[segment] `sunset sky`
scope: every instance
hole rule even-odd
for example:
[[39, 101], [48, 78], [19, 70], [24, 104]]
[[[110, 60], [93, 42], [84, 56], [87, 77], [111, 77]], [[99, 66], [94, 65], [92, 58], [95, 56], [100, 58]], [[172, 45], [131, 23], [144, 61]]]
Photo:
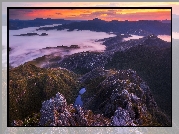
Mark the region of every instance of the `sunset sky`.
[[169, 9], [72, 9], [74, 10], [70, 9], [10, 9], [9, 12], [9, 18], [12, 19], [31, 20], [37, 18], [46, 18], [59, 19], [78, 20], [91, 20], [95, 18], [97, 18], [108, 21], [115, 20], [127, 20], [131, 21], [144, 20], [170, 20], [171, 18], [171, 10]]

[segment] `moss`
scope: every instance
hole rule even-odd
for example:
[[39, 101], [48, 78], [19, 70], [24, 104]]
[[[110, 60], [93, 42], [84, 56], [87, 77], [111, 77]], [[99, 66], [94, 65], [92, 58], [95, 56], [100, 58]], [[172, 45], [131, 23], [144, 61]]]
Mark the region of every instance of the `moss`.
[[161, 126], [163, 125], [159, 123], [154, 116], [153, 116], [149, 113], [148, 112], [145, 116], [141, 117], [141, 118], [143, 122], [141, 126]]
[[33, 113], [33, 114], [25, 118], [24, 121], [23, 125], [26, 126], [38, 126], [39, 125], [40, 117], [40, 113]]
[[21, 119], [21, 120], [25, 118], [33, 113], [39, 112], [41, 105], [43, 101], [49, 99], [53, 96], [58, 92], [62, 93], [65, 97], [67, 99], [67, 103], [73, 103], [78, 93], [78, 88], [79, 90], [80, 85], [77, 80], [78, 76], [75, 74], [65, 69], [47, 69], [39, 68], [31, 64], [27, 63], [25, 64], [20, 66], [12, 69], [9, 71], [9, 123], [10, 123], [14, 120]]

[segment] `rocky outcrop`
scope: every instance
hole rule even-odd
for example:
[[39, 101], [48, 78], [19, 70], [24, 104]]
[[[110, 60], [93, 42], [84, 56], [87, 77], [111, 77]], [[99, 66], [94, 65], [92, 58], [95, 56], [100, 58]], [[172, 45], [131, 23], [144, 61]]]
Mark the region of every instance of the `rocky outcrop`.
[[115, 111], [113, 118], [112, 116], [112, 118], [111, 125], [114, 126], [136, 126], [133, 122], [133, 120], [132, 120], [128, 111], [123, 109], [120, 107]]
[[[97, 68], [80, 78], [80, 82], [86, 86], [86, 90], [85, 95], [86, 99], [83, 98], [83, 107], [69, 103], [67, 105], [66, 97], [59, 92], [56, 95], [56, 96], [44, 101], [40, 110], [40, 114], [34, 114], [31, 118], [28, 117], [23, 120], [14, 120], [10, 125], [17, 126], [167, 126], [171, 125], [171, 123], [165, 114], [162, 113], [158, 107], [147, 84], [138, 76], [136, 72], [130, 69], [128, 70], [120, 70], [116, 71], [112, 70], [105, 70], [102, 68]], [[88, 85], [92, 83], [93, 87]], [[102, 79], [98, 79], [98, 77], [102, 77]], [[96, 81], [97, 84], [93, 83]]]
[[[165, 42], [153, 35], [150, 35], [150, 36], [140, 39], [135, 43], [131, 41], [125, 42], [132, 46], [131, 48], [127, 49], [124, 51], [115, 51], [111, 58], [105, 66], [106, 69], [109, 69], [114, 68], [118, 70], [124, 70], [130, 68], [138, 72], [138, 73], [145, 81], [150, 88], [157, 103], [160, 108], [164, 111], [171, 117], [171, 98], [172, 100], [171, 87], [171, 43]], [[157, 47], [161, 45], [161, 48]], [[116, 50], [118, 49], [113, 49]]]
[[[130, 70], [120, 70], [113, 73], [104, 80], [96, 87], [93, 88], [95, 89], [90, 89], [86, 88], [86, 93], [90, 92], [87, 90], [93, 90], [97, 91], [97, 93], [93, 95], [89, 96], [89, 98], [83, 100], [84, 104], [84, 108], [91, 109], [96, 112], [101, 114], [103, 113], [105, 117], [111, 118], [112, 122], [112, 125], [135, 126], [135, 125], [140, 126], [144, 126], [153, 125], [158, 123], [156, 116], [155, 118], [155, 113], [159, 111], [158, 107], [153, 97], [149, 88], [145, 82], [139, 77], [135, 71], [128, 69]], [[149, 120], [151, 121], [149, 124]]]
[[40, 126], [109, 126], [110, 124], [110, 120], [106, 118], [99, 114], [96, 115], [95, 116], [91, 110], [85, 110], [81, 107], [79, 106], [73, 107], [73, 105], [67, 105], [67, 104], [66, 100], [62, 94], [58, 93], [57, 92], [56, 97], [52, 98], [49, 100], [45, 101], [42, 103], [42, 107], [40, 111], [41, 113], [40, 122]]
[[[67, 104], [66, 100], [63, 95], [62, 95], [58, 93], [57, 93], [55, 98], [51, 98], [50, 100], [45, 101], [42, 103], [42, 107], [40, 111], [41, 112], [40, 125], [43, 126], [47, 125], [54, 126], [60, 124], [67, 125], [67, 123], [68, 123], [64, 117], [65, 116], [61, 114], [63, 113], [66, 114], [67, 118], [69, 115], [66, 110]], [[60, 114], [61, 112], [60, 119], [57, 119], [58, 114]], [[61, 121], [62, 119], [63, 117], [63, 122]], [[49, 123], [51, 124], [48, 124]]]

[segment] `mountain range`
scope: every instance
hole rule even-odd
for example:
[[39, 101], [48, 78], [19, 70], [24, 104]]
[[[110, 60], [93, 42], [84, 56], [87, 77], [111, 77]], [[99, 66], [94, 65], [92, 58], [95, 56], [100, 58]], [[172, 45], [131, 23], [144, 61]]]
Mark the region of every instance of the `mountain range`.
[[62, 25], [50, 27], [43, 27], [36, 29], [39, 30], [50, 30], [54, 29], [61, 30], [68, 29], [68, 31], [72, 31], [76, 29], [79, 30], [87, 30], [101, 32], [109, 32], [127, 34], [132, 34], [143, 35], [145, 36], [150, 34], [161, 35], [171, 35], [171, 22], [169, 21], [168, 20], [166, 24], [166, 20], [161, 21], [153, 20], [149, 20], [129, 21], [117, 21], [119, 20], [106, 21], [96, 18], [92, 20], [74, 20], [54, 19], [49, 18], [45, 19], [41, 18], [37, 18], [33, 20], [9, 20], [9, 30], [16, 30], [29, 27], [36, 27], [48, 25], [57, 24], [62, 24]]

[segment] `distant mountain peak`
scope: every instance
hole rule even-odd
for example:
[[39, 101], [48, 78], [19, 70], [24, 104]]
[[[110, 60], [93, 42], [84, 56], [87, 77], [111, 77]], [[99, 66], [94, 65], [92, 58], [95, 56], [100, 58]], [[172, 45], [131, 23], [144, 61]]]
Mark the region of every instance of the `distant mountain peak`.
[[94, 18], [93, 21], [105, 21], [98, 18]]

